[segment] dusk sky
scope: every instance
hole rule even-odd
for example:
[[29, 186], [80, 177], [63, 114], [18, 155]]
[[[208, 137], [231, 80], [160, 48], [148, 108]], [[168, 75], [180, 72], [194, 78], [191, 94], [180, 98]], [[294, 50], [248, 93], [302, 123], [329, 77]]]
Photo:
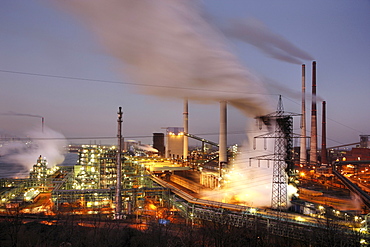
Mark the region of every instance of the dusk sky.
[[[164, 127], [182, 127], [183, 94], [172, 93], [168, 84], [160, 84], [162, 73], [157, 74], [152, 85], [144, 82], [152, 75], [137, 68], [131, 77], [125, 73], [125, 61], [119, 52], [119, 40], [113, 50], [107, 46], [93, 27], [100, 28], [94, 21], [88, 23], [87, 12], [70, 10], [50, 3], [56, 1], [16, 0], [3, 0], [0, 4], [0, 129], [1, 135], [25, 136], [29, 130], [41, 129], [41, 116], [45, 118], [45, 126], [70, 138], [84, 137], [93, 139], [97, 137], [115, 137], [117, 133], [117, 109], [121, 105], [124, 114], [123, 134], [126, 138], [141, 141], [146, 144], [152, 144], [152, 132], [164, 132]], [[265, 91], [258, 89], [259, 98], [253, 103], [256, 111], [270, 110], [275, 111], [279, 95], [282, 95], [285, 111], [301, 113], [301, 63], [306, 64], [306, 93], [310, 100], [312, 60], [317, 61], [317, 88], [318, 98], [327, 102], [327, 147], [359, 141], [359, 134], [370, 134], [370, 115], [369, 111], [370, 97], [370, 0], [337, 0], [287, 1], [204, 0], [199, 2], [203, 16], [195, 24], [204, 20], [212, 26], [226, 47], [246, 70], [254, 85], [246, 84], [246, 90], [260, 86], [265, 87]], [[219, 129], [219, 106], [216, 99], [221, 95], [221, 91], [215, 99], [208, 94], [214, 90], [234, 91], [242, 95], [243, 81], [235, 83], [236, 87], [223, 85], [224, 74], [220, 80], [216, 73], [207, 76], [205, 84], [198, 89], [196, 99], [205, 95], [206, 102], [189, 99], [189, 132], [217, 142]], [[241, 143], [246, 137], [245, 132], [252, 128], [246, 123], [251, 121], [253, 113], [248, 110], [249, 117], [232, 105], [228, 105], [228, 144]], [[184, 76], [177, 82], [173, 81], [173, 88], [197, 86], [195, 81], [181, 82], [188, 77]], [[318, 101], [318, 126], [321, 127], [322, 101]], [[203, 26], [196, 29], [203, 42], [209, 31], [202, 33]], [[294, 133], [300, 133], [299, 117], [295, 117]], [[311, 100], [306, 102], [308, 132]], [[175, 43], [186, 46], [188, 37], [177, 39]], [[183, 13], [182, 18], [189, 18], [189, 23], [193, 22], [193, 13]], [[98, 139], [97, 143], [114, 143], [115, 139]], [[204, 69], [196, 64], [187, 64], [194, 71]], [[119, 19], [111, 28], [113, 33], [120, 28]], [[256, 34], [247, 28], [256, 28], [268, 35]], [[212, 47], [220, 46], [210, 35], [209, 40]], [[153, 37], [149, 34], [141, 34], [150, 44]], [[143, 23], [151, 23], [144, 11]], [[206, 64], [211, 63], [212, 54], [207, 54]], [[76, 143], [89, 142], [89, 140], [69, 140]], [[164, 0], [158, 9], [171, 1]], [[235, 73], [243, 74], [239, 66]], [[189, 10], [178, 8], [176, 13]], [[192, 78], [199, 76], [191, 70]], [[176, 55], [181, 56], [181, 51], [176, 50]], [[162, 81], [176, 78], [169, 76]], [[112, 1], [100, 1], [108, 5]], [[140, 56], [146, 56], [144, 48]], [[215, 86], [209, 78], [215, 78]], [[108, 7], [105, 15], [110, 16]], [[185, 53], [192, 60], [191, 54]], [[130, 50], [122, 52], [137, 52]]]

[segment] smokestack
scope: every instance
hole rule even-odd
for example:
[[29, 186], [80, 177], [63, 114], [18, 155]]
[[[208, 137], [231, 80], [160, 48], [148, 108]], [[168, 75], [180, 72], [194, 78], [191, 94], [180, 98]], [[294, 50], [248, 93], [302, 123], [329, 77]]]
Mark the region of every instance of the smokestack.
[[122, 206], [121, 185], [122, 177], [121, 158], [122, 148], [122, 129], [121, 131], [122, 123], [122, 107], [119, 107], [118, 116], [118, 121], [117, 119], [118, 125], [118, 135], [117, 133], [118, 140], [117, 161], [117, 178], [116, 185], [115, 212], [115, 216], [116, 220], [121, 218], [122, 208]]
[[[186, 98], [184, 101], [184, 110], [183, 115], [184, 133], [187, 134], [188, 134], [188, 101]], [[187, 160], [188, 154], [188, 136], [184, 135], [183, 144], [183, 156], [184, 160]]]
[[44, 117], [42, 117], [42, 133], [44, 133]]
[[307, 162], [307, 150], [306, 142], [307, 144], [306, 137], [306, 116], [305, 97], [305, 64], [302, 64], [302, 107], [301, 126], [300, 125], [301, 129], [300, 150], [300, 163], [301, 165], [305, 165]]
[[313, 61], [312, 66], [312, 96], [311, 123], [311, 133], [310, 154], [310, 164], [312, 165], [316, 165], [317, 163], [317, 117], [316, 96], [316, 61]]
[[221, 101], [220, 104], [220, 126], [219, 145], [219, 174], [221, 178], [222, 176], [222, 166], [223, 164], [227, 164], [227, 102], [225, 101]]
[[321, 156], [321, 164], [328, 164], [327, 157], [326, 140], [326, 101], [323, 101], [322, 104], [322, 139]]

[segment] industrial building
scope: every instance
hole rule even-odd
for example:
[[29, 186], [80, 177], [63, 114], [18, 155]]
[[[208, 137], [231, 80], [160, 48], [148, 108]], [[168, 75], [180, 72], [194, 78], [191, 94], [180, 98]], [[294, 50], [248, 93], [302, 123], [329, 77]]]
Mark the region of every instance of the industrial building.
[[176, 127], [168, 127], [166, 130], [166, 142], [165, 149], [166, 147], [166, 152], [165, 156], [166, 158], [179, 159], [183, 158], [184, 142], [184, 128]]

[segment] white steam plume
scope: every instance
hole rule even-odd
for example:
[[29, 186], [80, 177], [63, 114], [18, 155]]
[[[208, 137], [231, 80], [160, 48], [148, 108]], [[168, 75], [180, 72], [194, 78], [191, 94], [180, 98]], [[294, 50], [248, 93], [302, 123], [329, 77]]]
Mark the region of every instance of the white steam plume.
[[[52, 167], [63, 162], [64, 158], [65, 148], [67, 143], [63, 135], [55, 131], [45, 127], [44, 132], [34, 130], [26, 133], [31, 142], [27, 144], [24, 142], [11, 142], [7, 145], [3, 145], [0, 149], [3, 156], [1, 161], [5, 163], [16, 164], [20, 164], [29, 171], [32, 166], [36, 163], [39, 156], [41, 155], [46, 158], [48, 163], [48, 167]], [[8, 168], [12, 171], [12, 166]], [[22, 175], [29, 175], [27, 174], [19, 174]], [[16, 173], [14, 170], [14, 174]]]
[[222, 29], [226, 35], [237, 39], [252, 45], [256, 47], [265, 53], [273, 58], [287, 62], [295, 64], [303, 64], [302, 60], [313, 60], [313, 58], [306, 52], [297, 47], [293, 44], [280, 35], [272, 32], [268, 27], [258, 20], [252, 18], [244, 20], [234, 20], [227, 25], [225, 25]]
[[[215, 200], [227, 203], [234, 203], [254, 207], [271, 207], [273, 172], [274, 161], [261, 160], [259, 162], [255, 157], [267, 155], [272, 155], [274, 152], [275, 138], [257, 139], [255, 145], [256, 149], [253, 148], [253, 140], [255, 136], [271, 133], [271, 129], [276, 127], [265, 127], [261, 130], [258, 129], [258, 126], [254, 126], [254, 130], [249, 133], [249, 141], [243, 144], [241, 152], [231, 164], [232, 169], [224, 177], [225, 181], [225, 186], [220, 190], [210, 191], [201, 193], [204, 199]], [[297, 189], [292, 185], [287, 185], [287, 200], [288, 204], [293, 195], [297, 193]]]
[[109, 53], [124, 63], [118, 67], [124, 68], [124, 73], [139, 85], [150, 85], [150, 87], [142, 87], [145, 93], [169, 97], [186, 98], [203, 102], [212, 101], [226, 101], [239, 109], [244, 113], [252, 116], [263, 115], [269, 112], [266, 100], [266, 93], [259, 79], [242, 66], [236, 58], [229, 50], [223, 36], [210, 25], [203, 16], [196, 1], [190, 0], [97, 0], [75, 0], [73, 1], [62, 1], [63, 5], [83, 19], [98, 36]]

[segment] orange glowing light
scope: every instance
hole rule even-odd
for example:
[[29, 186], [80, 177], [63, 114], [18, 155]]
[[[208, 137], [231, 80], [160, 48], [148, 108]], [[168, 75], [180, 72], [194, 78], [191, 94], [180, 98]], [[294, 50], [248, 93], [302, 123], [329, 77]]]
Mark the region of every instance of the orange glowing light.
[[148, 206], [150, 210], [155, 210], [158, 208], [153, 204], [149, 204]]

